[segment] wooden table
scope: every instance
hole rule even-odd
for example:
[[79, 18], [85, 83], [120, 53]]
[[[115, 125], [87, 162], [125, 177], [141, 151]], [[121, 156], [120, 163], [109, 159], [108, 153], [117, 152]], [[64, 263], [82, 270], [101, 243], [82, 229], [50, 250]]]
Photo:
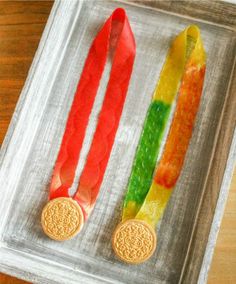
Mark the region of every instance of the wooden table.
[[[0, 2], [0, 144], [2, 144], [5, 135], [12, 115], [33, 58], [53, 3], [52, 1], [8, 1], [6, 2]], [[235, 171], [225, 212], [219, 235], [208, 280], [208, 284], [232, 284], [236, 283], [236, 171]], [[7, 284], [27, 283], [26, 282], [0, 273], [0, 283]]]

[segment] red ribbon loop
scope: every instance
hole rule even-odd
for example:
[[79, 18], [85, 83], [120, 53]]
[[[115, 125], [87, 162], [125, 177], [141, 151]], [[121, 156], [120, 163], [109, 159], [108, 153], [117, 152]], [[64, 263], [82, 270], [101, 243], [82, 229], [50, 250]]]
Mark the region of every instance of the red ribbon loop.
[[80, 79], [70, 111], [61, 145], [53, 173], [50, 189], [50, 199], [58, 197], [69, 197], [68, 191], [73, 182], [78, 161], [83, 143], [88, 122], [108, 55], [109, 48], [112, 44], [111, 34], [118, 36], [115, 41], [116, 45], [109, 80], [94, 136], [92, 142], [83, 171], [80, 178], [79, 185], [74, 197], [81, 207], [86, 218], [94, 206], [104, 175], [119, 123], [132, 71], [136, 50], [134, 37], [127, 17], [123, 8], [117, 8], [108, 19], [94, 40], [90, 48]]

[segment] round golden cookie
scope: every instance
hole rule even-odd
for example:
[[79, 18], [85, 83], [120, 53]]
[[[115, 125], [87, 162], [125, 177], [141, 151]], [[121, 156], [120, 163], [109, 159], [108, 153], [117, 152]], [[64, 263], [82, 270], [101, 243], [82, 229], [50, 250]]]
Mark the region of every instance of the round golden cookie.
[[132, 264], [136, 264], [141, 263], [145, 261], [151, 257], [155, 250], [156, 246], [156, 234], [154, 230], [150, 225], [143, 221], [135, 219], [130, 219], [118, 225], [113, 235], [112, 242], [113, 249], [118, 257], [125, 262]]
[[46, 204], [42, 212], [41, 221], [42, 227], [46, 235], [53, 239], [58, 241], [62, 241], [70, 239], [76, 235], [81, 229], [84, 221], [83, 213], [82, 210], [77, 202], [71, 198], [60, 197], [52, 200]]

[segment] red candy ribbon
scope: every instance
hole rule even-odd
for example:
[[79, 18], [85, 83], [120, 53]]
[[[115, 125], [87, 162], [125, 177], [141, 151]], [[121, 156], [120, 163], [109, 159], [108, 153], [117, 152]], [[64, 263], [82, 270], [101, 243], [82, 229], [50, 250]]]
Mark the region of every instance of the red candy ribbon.
[[108, 19], [94, 40], [90, 48], [77, 88], [67, 122], [62, 142], [56, 162], [50, 187], [50, 199], [61, 197], [69, 197], [69, 189], [72, 185], [81, 150], [83, 143], [88, 122], [108, 55], [111, 44], [111, 35], [118, 35], [109, 79], [101, 111], [98, 120], [97, 125], [85, 165], [80, 178], [78, 188], [73, 198], [77, 201], [84, 213], [85, 220], [93, 208], [100, 188], [112, 148], [122, 112], [132, 71], [136, 50], [134, 37], [127, 17], [123, 8], [117, 8]]

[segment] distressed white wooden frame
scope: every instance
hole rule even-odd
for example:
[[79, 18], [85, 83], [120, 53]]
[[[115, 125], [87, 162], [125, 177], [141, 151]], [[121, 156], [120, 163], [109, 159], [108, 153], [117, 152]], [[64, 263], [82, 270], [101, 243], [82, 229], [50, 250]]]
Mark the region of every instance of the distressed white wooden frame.
[[[232, 140], [236, 120], [232, 117], [232, 108], [236, 105], [232, 94], [235, 89], [235, 64], [232, 59], [235, 46], [235, 22], [227, 15], [235, 9], [225, 4], [215, 4], [210, 7], [205, 1], [201, 2], [194, 18], [190, 3], [184, 11], [181, 3], [149, 1], [155, 8], [147, 8], [108, 1], [56, 1], [54, 5], [40, 43], [1, 150], [0, 165], [1, 202], [0, 207], [0, 271], [37, 283], [130, 283], [131, 278], [138, 283], [153, 283], [154, 278], [139, 279], [137, 275], [146, 269], [161, 269], [155, 280], [159, 283], [205, 283], [227, 195], [236, 157], [236, 134]], [[148, 66], [150, 73], [144, 68], [145, 58], [142, 63], [143, 69], [138, 65], [141, 57], [138, 57], [121, 123], [98, 202], [84, 233], [87, 237], [99, 220], [106, 233], [102, 234], [96, 226], [99, 247], [102, 243], [102, 238], [106, 239], [104, 255], [92, 255], [89, 249], [85, 250], [88, 257], [86, 264], [75, 262], [73, 257], [69, 258], [62, 253], [70, 246], [79, 246], [78, 242], [83, 242], [82, 235], [79, 239], [63, 245], [51, 243], [43, 237], [37, 224], [31, 228], [36, 229], [29, 238], [32, 243], [22, 242], [22, 236], [17, 235], [25, 231], [11, 228], [11, 224], [18, 224], [28, 218], [28, 200], [32, 201], [31, 213], [36, 216], [46, 201], [48, 183], [73, 95], [86, 54], [86, 50], [74, 56], [75, 44], [83, 44], [88, 47], [89, 35], [84, 42], [73, 40], [79, 32], [82, 37], [89, 32], [94, 35], [102, 22], [113, 8], [118, 5], [126, 7], [139, 44], [155, 35], [147, 32], [145, 37], [141, 24], [144, 16], [157, 21], [166, 20], [166, 33], [173, 36], [173, 29], [179, 30], [189, 22], [196, 22], [201, 26], [206, 46], [212, 48], [212, 38], [208, 40], [207, 36], [211, 32], [216, 34], [222, 57], [228, 55], [228, 61], [223, 65], [222, 61], [208, 62], [209, 69], [205, 84], [203, 101], [183, 173], [165, 214], [162, 225], [159, 231], [161, 245], [156, 253], [160, 263], [153, 261], [139, 267], [122, 265], [114, 258], [106, 245], [113, 228], [119, 220], [120, 208], [133, 158], [147, 108], [171, 38], [163, 38], [163, 34], [148, 51], [140, 49], [137, 54], [158, 56], [153, 58], [153, 66]], [[219, 147], [225, 145], [225, 161], [227, 157], [224, 175], [215, 183], [215, 193], [207, 186], [209, 178], [216, 167]], [[172, 235], [181, 236], [177, 225], [184, 226], [188, 223], [190, 231], [186, 250], [179, 257], [184, 259], [180, 269], [176, 263], [176, 256], [173, 252], [179, 253], [178, 238]], [[190, 201], [189, 193], [180, 191], [183, 185], [190, 191], [191, 180], [195, 189], [200, 188], [204, 189], [196, 197], [198, 204], [193, 203], [192, 207], [197, 206], [193, 219], [188, 220], [185, 213], [188, 208], [185, 203]], [[141, 103], [137, 107], [136, 121], [131, 123], [138, 128], [134, 130], [128, 128], [128, 122], [133, 119], [129, 115], [135, 101], [134, 92], [138, 93], [141, 84], [137, 82], [143, 79], [142, 73], [148, 83], [143, 94], [139, 93]], [[32, 163], [39, 165], [39, 174], [40, 180], [32, 184], [32, 192], [40, 191], [39, 199], [35, 200], [29, 189], [19, 188], [23, 179], [27, 184], [27, 180], [31, 175]], [[113, 185], [114, 203], [108, 211], [113, 209], [115, 213], [114, 224], [109, 224], [109, 212], [101, 219], [95, 216], [105, 212], [102, 204], [108, 202], [108, 193], [104, 188]], [[80, 17], [84, 23], [94, 5], [95, 23], [84, 31], [82, 26], [77, 27]], [[191, 161], [191, 156], [201, 159], [205, 143], [207, 144], [206, 174], [201, 174], [201, 163]], [[49, 149], [47, 167], [40, 167], [46, 162], [40, 160], [40, 153], [33, 154], [32, 150]], [[211, 209], [213, 221], [209, 212], [205, 228], [202, 223], [207, 198], [212, 201]], [[57, 124], [52, 124], [50, 134], [42, 131], [47, 119], [54, 120], [54, 113]], [[225, 79], [221, 86], [216, 85], [212, 90], [208, 83], [215, 77]], [[209, 13], [221, 9], [226, 13], [224, 18]], [[171, 256], [166, 255], [164, 251], [173, 240], [175, 249], [169, 249]], [[209, 58], [216, 58], [217, 51], [208, 50]], [[198, 151], [196, 147], [198, 139], [209, 139], [210, 142], [201, 142]], [[118, 155], [127, 153], [127, 165]], [[199, 172], [199, 182], [194, 182], [198, 179], [192, 174], [193, 169]], [[213, 111], [219, 112], [210, 126], [209, 119], [213, 118]], [[54, 87], [61, 84], [61, 80], [66, 80], [62, 89]], [[173, 262], [173, 272], [165, 260]], [[125, 168], [119, 168], [114, 172], [116, 162]], [[214, 97], [214, 89], [217, 94], [222, 94], [223, 98]], [[209, 127], [209, 137], [202, 136]], [[116, 174], [120, 174], [123, 180], [116, 180]], [[108, 76], [109, 67], [105, 73], [104, 82]], [[114, 192], [114, 188], [119, 188], [119, 196]], [[21, 194], [17, 203], [15, 193]], [[38, 161], [29, 161], [32, 155]], [[224, 128], [228, 130], [227, 139], [224, 133]], [[105, 86], [103, 82], [100, 93], [104, 91]], [[56, 103], [54, 90], [58, 90]], [[43, 149], [38, 146], [40, 142], [44, 143]], [[38, 133], [44, 133], [42, 141]], [[175, 217], [176, 213], [181, 216], [182, 220]], [[45, 252], [48, 248], [48, 258], [45, 258]], [[12, 219], [10, 214], [21, 219]], [[55, 248], [55, 257], [50, 249]], [[101, 15], [96, 11], [97, 7], [101, 10]], [[33, 239], [37, 248], [33, 250]], [[66, 100], [65, 93], [71, 94]], [[207, 232], [206, 226], [210, 231], [209, 238]], [[177, 26], [173, 27], [172, 18]], [[150, 26], [156, 24], [150, 20]], [[29, 177], [25, 172], [29, 168]], [[78, 259], [84, 259], [82, 253]], [[154, 28], [149, 30], [155, 34]], [[124, 148], [122, 143], [127, 143]], [[121, 133], [125, 130], [125, 136]]]

